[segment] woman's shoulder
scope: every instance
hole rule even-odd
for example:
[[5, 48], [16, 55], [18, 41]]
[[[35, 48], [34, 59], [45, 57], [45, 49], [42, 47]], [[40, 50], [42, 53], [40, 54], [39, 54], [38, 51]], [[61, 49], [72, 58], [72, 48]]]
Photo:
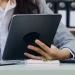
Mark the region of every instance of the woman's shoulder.
[[46, 3], [46, 0], [39, 0], [40, 4], [39, 7], [40, 5], [40, 12], [43, 14], [53, 14], [53, 12], [48, 6]]
[[42, 5], [43, 7], [46, 6], [46, 0], [39, 0], [41, 6]]

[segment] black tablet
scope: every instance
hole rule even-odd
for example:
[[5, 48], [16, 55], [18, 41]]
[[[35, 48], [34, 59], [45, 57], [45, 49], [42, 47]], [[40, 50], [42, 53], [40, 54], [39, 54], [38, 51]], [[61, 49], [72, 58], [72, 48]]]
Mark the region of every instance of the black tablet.
[[38, 39], [44, 43], [48, 46], [49, 46], [49, 48], [52, 43], [57, 30], [59, 24], [61, 19], [61, 15], [59, 14], [46, 14], [48, 15], [44, 14], [17, 14], [19, 15], [14, 15], [12, 18], [12, 20], [9, 33], [8, 36], [4, 50], [3, 56], [3, 60], [19, 60], [28, 59], [28, 57], [24, 56], [24, 52], [26, 52], [36, 55], [36, 56], [39, 55], [39, 54], [35, 52], [28, 49], [27, 46], [29, 45], [33, 45], [38, 46], [33, 42], [37, 39]]

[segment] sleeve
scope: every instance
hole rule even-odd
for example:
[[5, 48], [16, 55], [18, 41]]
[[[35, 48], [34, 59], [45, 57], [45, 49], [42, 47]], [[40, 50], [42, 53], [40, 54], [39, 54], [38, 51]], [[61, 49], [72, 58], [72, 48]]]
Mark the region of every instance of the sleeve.
[[0, 34], [0, 61], [1, 59], [1, 32]]
[[0, 62], [1, 60], [1, 47], [0, 49]]
[[[75, 38], [70, 32], [70, 30], [69, 32], [67, 28], [64, 24], [63, 26], [63, 23], [60, 22], [59, 26], [56, 33], [55, 37], [53, 41], [53, 43], [56, 47], [60, 49], [67, 48], [70, 50], [71, 50], [71, 55], [72, 53], [74, 58], [75, 56]], [[47, 5], [45, 0], [41, 0], [41, 13], [46, 14], [54, 14], [52, 11]], [[60, 37], [59, 38], [59, 36], [60, 36]]]

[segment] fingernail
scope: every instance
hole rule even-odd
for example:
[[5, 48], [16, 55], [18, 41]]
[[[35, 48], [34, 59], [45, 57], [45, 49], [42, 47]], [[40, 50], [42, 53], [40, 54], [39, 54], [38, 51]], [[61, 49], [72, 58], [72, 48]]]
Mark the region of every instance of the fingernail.
[[24, 55], [26, 54], [25, 52]]
[[40, 40], [36, 39], [35, 42], [38, 42]]
[[29, 44], [27, 48], [30, 48], [31, 46]]
[[51, 45], [51, 48], [55, 48], [55, 46], [53, 45]]

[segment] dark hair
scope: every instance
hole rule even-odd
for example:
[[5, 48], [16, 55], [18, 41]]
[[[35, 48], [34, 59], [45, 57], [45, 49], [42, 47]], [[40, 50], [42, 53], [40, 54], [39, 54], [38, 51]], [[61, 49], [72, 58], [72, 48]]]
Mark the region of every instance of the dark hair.
[[[39, 0], [36, 0], [34, 4], [33, 0], [16, 0], [17, 5], [15, 9], [14, 14], [39, 14], [40, 13], [39, 6]], [[8, 26], [8, 31], [10, 27], [10, 25], [11, 21]]]
[[39, 4], [37, 2], [40, 0], [36, 0], [36, 3], [33, 2], [33, 0], [16, 0], [17, 6], [16, 6], [14, 14], [33, 14], [40, 13], [39, 6], [38, 8]]

